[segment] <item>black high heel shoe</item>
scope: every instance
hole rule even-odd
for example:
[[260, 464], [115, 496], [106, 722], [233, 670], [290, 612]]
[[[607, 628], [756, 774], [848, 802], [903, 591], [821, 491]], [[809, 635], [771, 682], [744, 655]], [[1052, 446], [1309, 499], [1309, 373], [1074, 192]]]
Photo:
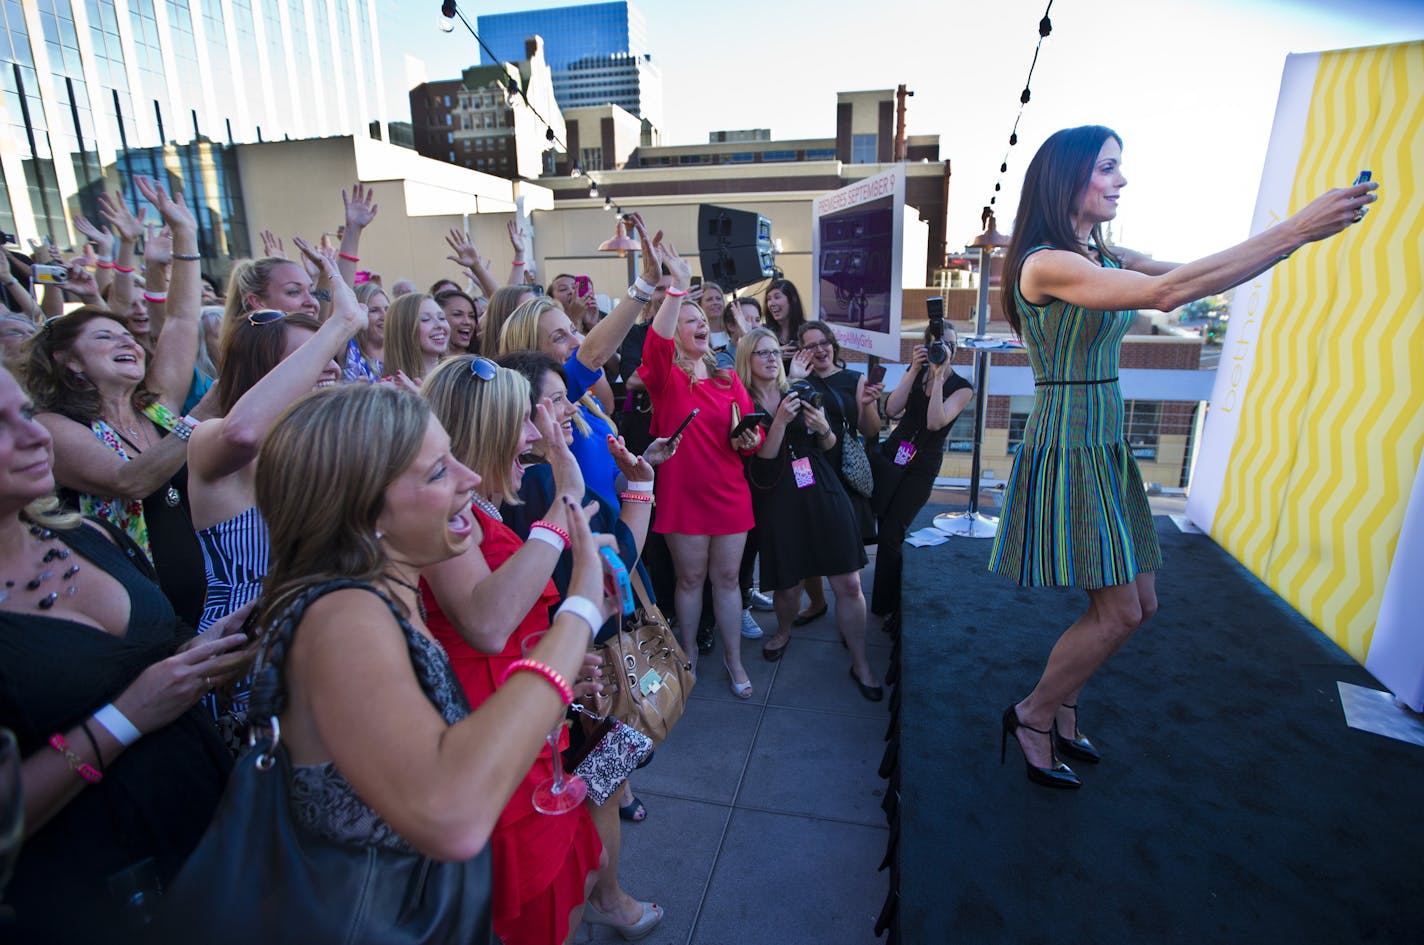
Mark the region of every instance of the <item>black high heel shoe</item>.
[[1027, 725], [1018, 718], [1015, 705], [1011, 704], [1005, 711], [1002, 718], [1001, 745], [1001, 765], [1005, 762], [1007, 742], [1012, 735], [1017, 743], [1016, 732], [1019, 727], [1035, 733], [1050, 736], [1051, 766], [1046, 768], [1038, 767], [1032, 764], [1024, 753], [1027, 778], [1035, 783], [1050, 787], [1064, 789], [1074, 789], [1082, 787], [1082, 782], [1069, 766], [1059, 761], [1054, 746], [1051, 731], [1037, 729]]
[[1053, 729], [1053, 737], [1056, 750], [1067, 756], [1090, 763], [1096, 764], [1101, 761], [1101, 755], [1088, 738], [1080, 733], [1077, 728], [1077, 705], [1062, 704], [1062, 707], [1072, 709], [1074, 713], [1074, 729], [1072, 738], [1062, 736], [1055, 723]]

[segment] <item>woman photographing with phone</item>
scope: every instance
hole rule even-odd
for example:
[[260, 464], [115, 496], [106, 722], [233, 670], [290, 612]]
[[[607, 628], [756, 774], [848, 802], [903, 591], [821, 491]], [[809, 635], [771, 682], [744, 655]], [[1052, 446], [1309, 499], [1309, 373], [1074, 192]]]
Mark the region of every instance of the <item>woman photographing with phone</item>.
[[1123, 402], [1117, 379], [1120, 344], [1137, 309], [1166, 310], [1247, 282], [1307, 243], [1332, 236], [1362, 218], [1378, 184], [1364, 183], [1328, 191], [1286, 220], [1229, 249], [1184, 265], [1162, 262], [1104, 242], [1101, 225], [1115, 218], [1123, 186], [1120, 136], [1101, 125], [1061, 130], [1048, 138], [1029, 165], [1003, 273], [1003, 309], [1025, 344], [1035, 380], [1035, 401], [1009, 478], [1000, 526], [990, 558], [990, 570], [1029, 586], [1073, 586], [1088, 592], [1088, 610], [1057, 639], [1041, 678], [1027, 697], [1003, 711], [1001, 753], [1010, 735], [1018, 739], [1030, 781], [1052, 787], [1079, 788], [1082, 782], [1058, 754], [1096, 764], [1100, 754], [1078, 728], [1079, 693], [1092, 676], [1156, 609], [1155, 573], [1162, 560], [1142, 481], [1122, 430]]

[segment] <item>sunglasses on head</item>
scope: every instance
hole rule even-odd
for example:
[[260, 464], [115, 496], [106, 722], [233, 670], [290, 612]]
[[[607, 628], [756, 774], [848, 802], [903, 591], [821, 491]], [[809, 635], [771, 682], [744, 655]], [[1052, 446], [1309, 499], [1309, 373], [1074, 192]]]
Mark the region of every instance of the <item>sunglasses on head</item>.
[[491, 381], [496, 378], [499, 368], [495, 362], [483, 356], [475, 356], [470, 363], [471, 374], [481, 381]]
[[269, 324], [286, 318], [286, 313], [275, 310], [268, 309], [266, 310], [259, 310], [248, 313], [247, 320], [251, 326], [260, 326]]

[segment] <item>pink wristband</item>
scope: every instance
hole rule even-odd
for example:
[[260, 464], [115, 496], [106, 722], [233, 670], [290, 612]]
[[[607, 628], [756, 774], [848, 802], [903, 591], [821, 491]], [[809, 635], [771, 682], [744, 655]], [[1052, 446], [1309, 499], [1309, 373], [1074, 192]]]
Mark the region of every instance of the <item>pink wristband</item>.
[[537, 520], [530, 525], [530, 530], [531, 538], [535, 529], [542, 529], [551, 533], [555, 536], [562, 540], [563, 548], [568, 548], [571, 543], [571, 538], [568, 532], [560, 526], [546, 520]]
[[92, 784], [99, 783], [102, 779], [102, 774], [78, 755], [72, 751], [66, 741], [61, 734], [56, 733], [48, 740], [51, 747], [64, 756], [69, 765], [81, 778]]
[[342, 252], [337, 254], [339, 258], [354, 263], [359, 263], [360, 259], [356, 256]]
[[124, 267], [116, 262], [111, 266], [115, 271], [126, 274], [131, 274], [135, 272], [135, 267]]
[[673, 288], [668, 288], [665, 293], [667, 296], [677, 298], [687, 296], [687, 291], [679, 290]]
[[543, 677], [552, 686], [556, 689], [565, 705], [571, 704], [573, 700], [573, 691], [562, 675], [546, 664], [535, 660], [524, 658], [516, 661], [510, 665], [501, 679], [501, 686], [516, 672], [525, 671], [534, 673]]

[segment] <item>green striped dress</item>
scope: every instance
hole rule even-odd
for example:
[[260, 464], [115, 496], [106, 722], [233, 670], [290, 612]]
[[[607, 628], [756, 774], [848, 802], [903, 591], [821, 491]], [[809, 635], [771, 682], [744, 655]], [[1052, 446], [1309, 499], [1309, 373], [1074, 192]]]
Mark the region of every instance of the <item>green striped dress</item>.
[[[1022, 333], [1035, 380], [1035, 400], [1008, 481], [999, 529], [990, 555], [989, 570], [1028, 586], [1071, 586], [1090, 589], [1131, 583], [1138, 574], [1159, 569], [1161, 554], [1139, 470], [1123, 433], [1123, 402], [1117, 378], [1121, 342], [1132, 322], [1129, 313], [1092, 311], [1057, 300], [1041, 306], [1028, 303], [1014, 287], [1022, 317]], [[1117, 267], [1104, 256], [1104, 266]]]

